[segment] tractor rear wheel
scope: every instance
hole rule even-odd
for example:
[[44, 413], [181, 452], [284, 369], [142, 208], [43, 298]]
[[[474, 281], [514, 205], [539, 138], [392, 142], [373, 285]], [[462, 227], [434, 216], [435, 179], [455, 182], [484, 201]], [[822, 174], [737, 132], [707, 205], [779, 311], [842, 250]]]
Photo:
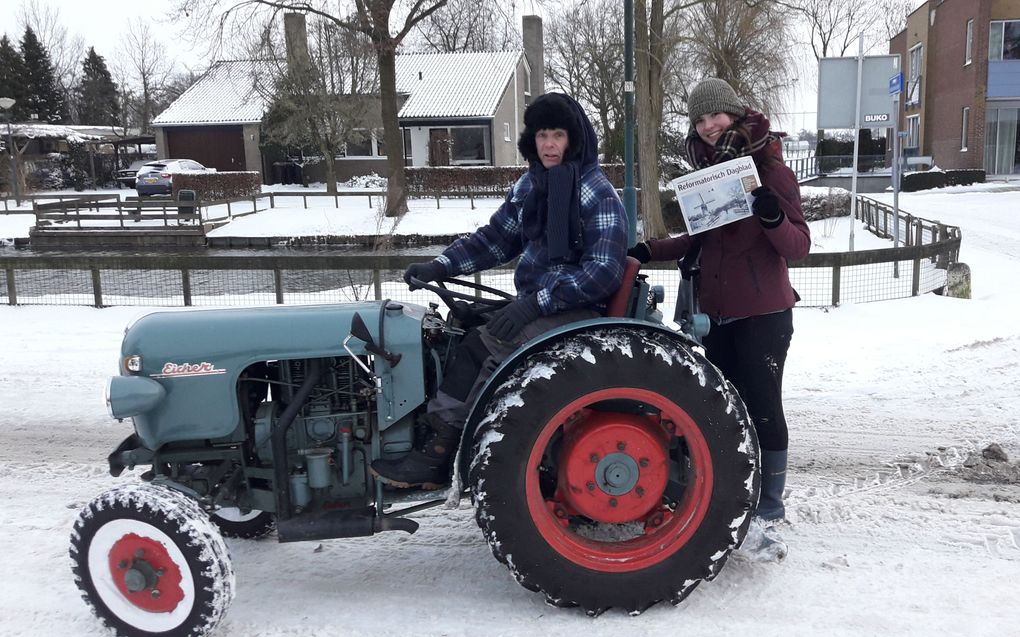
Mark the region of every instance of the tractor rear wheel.
[[745, 408], [734, 389], [706, 359], [674, 335], [642, 327], [611, 326], [577, 333], [529, 355], [498, 387], [488, 402], [475, 436], [475, 452], [469, 473], [477, 520], [493, 552], [526, 588], [544, 593], [549, 604], [581, 607], [592, 616], [616, 606], [635, 614], [664, 599], [678, 604], [702, 581], [712, 579], [744, 536], [758, 492], [757, 442]]
[[76, 583], [86, 601], [103, 621], [120, 635], [132, 637], [197, 637], [207, 635], [216, 627], [233, 598], [234, 576], [227, 548], [219, 532], [199, 505], [189, 497], [163, 486], [143, 484], [115, 488], [99, 496], [87, 505], [74, 524], [70, 552]]

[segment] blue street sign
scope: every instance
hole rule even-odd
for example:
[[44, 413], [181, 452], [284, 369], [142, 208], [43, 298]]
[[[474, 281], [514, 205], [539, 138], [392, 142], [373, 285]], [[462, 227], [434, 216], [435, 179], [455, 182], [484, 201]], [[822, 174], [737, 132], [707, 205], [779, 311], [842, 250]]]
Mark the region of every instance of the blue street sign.
[[903, 73], [899, 73], [889, 79], [889, 95], [895, 95], [901, 93], [903, 90]]

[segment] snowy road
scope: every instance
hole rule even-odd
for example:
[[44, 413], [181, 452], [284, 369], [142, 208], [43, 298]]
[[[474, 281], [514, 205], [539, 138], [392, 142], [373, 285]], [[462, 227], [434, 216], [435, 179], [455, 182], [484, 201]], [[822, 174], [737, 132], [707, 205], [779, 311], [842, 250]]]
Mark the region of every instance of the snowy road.
[[[944, 195], [900, 199], [905, 209], [963, 227], [963, 258], [974, 271], [974, 299], [969, 301], [932, 296], [822, 310], [797, 309], [785, 391], [792, 438], [788, 504], [792, 525], [784, 532], [792, 550], [785, 563], [763, 565], [731, 560], [716, 580], [702, 585], [678, 608], [660, 605], [633, 619], [613, 610], [593, 620], [576, 611], [554, 609], [520, 586], [491, 555], [465, 503], [457, 510], [434, 509], [419, 514], [420, 532], [311, 543], [228, 541], [238, 579], [237, 596], [218, 635], [251, 637], [367, 635], [522, 635], [617, 637], [621, 635], [958, 635], [1000, 637], [1018, 634], [1020, 607], [1016, 601], [1020, 561], [1020, 484], [967, 481], [964, 458], [990, 443], [999, 443], [1015, 461], [1020, 454], [1020, 244], [1019, 196]], [[79, 599], [69, 571], [68, 533], [79, 508], [104, 489], [132, 478], [112, 479], [106, 472], [105, 457], [130, 428], [109, 420], [100, 399], [106, 377], [113, 371], [121, 330], [139, 308], [2, 307], [0, 317], [0, 546], [6, 568], [0, 583], [0, 635], [107, 635]]]

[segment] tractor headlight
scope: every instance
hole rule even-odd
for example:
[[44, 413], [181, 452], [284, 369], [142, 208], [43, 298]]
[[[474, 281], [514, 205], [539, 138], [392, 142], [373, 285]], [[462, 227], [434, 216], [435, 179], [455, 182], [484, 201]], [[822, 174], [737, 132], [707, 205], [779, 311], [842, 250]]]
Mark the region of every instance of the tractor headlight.
[[142, 358], [138, 355], [133, 355], [124, 359], [123, 363], [126, 370], [133, 373], [139, 373], [142, 369]]

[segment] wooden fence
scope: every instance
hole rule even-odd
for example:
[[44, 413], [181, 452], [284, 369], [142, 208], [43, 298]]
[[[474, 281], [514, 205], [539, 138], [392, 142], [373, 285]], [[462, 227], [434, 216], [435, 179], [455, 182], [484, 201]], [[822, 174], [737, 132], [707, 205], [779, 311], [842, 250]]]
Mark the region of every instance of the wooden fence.
[[[0, 256], [0, 302], [11, 304], [52, 304], [105, 306], [117, 304], [194, 305], [198, 296], [203, 296], [202, 304], [236, 304], [333, 302], [345, 300], [344, 295], [326, 295], [315, 292], [350, 285], [362, 286], [362, 297], [383, 298], [384, 282], [400, 283], [400, 273], [411, 263], [426, 260], [429, 255], [337, 254], [308, 254], [224, 255], [116, 256], [102, 255], [58, 256], [19, 254]], [[899, 219], [904, 245], [893, 248], [834, 253], [816, 253], [790, 265], [792, 279], [806, 306], [834, 306], [844, 302], [863, 302], [914, 296], [944, 287], [946, 268], [957, 261], [962, 237], [959, 229], [901, 212]], [[857, 213], [872, 232], [890, 237], [893, 215], [890, 207], [861, 196]], [[671, 264], [650, 264], [642, 268], [653, 282], [674, 290], [679, 278]], [[495, 286], [512, 290], [512, 277], [509, 270], [497, 271]], [[400, 300], [399, 291], [390, 297]], [[196, 275], [201, 282], [196, 291]], [[407, 300], [420, 300], [411, 294]], [[139, 297], [137, 303], [127, 297]]]

